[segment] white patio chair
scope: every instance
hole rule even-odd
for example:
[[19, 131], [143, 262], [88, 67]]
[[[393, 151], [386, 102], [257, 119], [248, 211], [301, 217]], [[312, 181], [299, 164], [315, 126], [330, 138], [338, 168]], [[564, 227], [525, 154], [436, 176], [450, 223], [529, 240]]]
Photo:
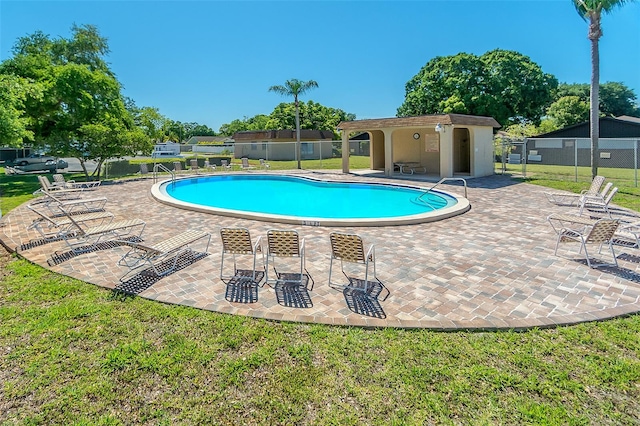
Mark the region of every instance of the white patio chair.
[[[221, 262], [220, 277], [222, 280], [236, 278], [245, 279], [248, 277], [238, 276], [237, 260], [237, 256], [246, 255], [252, 256], [253, 260], [251, 275], [251, 283], [258, 285], [260, 283], [256, 281], [257, 273], [256, 267], [257, 265], [257, 254], [261, 252], [263, 259], [263, 271], [265, 263], [264, 255], [261, 244], [261, 237], [258, 238], [255, 244], [252, 243], [249, 230], [245, 228], [221, 228], [220, 233], [223, 246], [221, 257]], [[224, 264], [225, 254], [231, 254], [233, 258], [234, 269], [233, 270], [233, 275], [224, 275]]]
[[[561, 229], [558, 233], [554, 255], [557, 255], [557, 251], [560, 243], [571, 242], [580, 242], [580, 254], [584, 248], [585, 255], [588, 266], [596, 268], [603, 266], [618, 266], [617, 259], [613, 247], [614, 236], [619, 225], [619, 219], [606, 219], [598, 219], [593, 225], [585, 228], [577, 229], [573, 229], [566, 227]], [[594, 244], [598, 245], [598, 253], [600, 253], [602, 246], [606, 244], [609, 248], [613, 260], [613, 264], [606, 264], [592, 265], [587, 248], [587, 244]]]
[[[305, 261], [305, 240], [299, 238], [299, 234], [293, 230], [269, 230], [267, 233], [267, 247], [265, 280], [267, 284], [281, 282], [298, 284], [303, 286], [306, 268]], [[279, 274], [276, 268], [276, 264], [275, 259], [279, 257], [284, 258], [298, 258], [300, 263], [299, 274], [287, 273]], [[269, 279], [269, 262], [271, 258], [276, 278], [272, 280]]]
[[[369, 279], [370, 277], [369, 267], [372, 263], [373, 269], [373, 278], [379, 283], [376, 273], [375, 246], [372, 244], [365, 254], [363, 242], [361, 237], [354, 234], [330, 233], [331, 251], [329, 277], [329, 286], [343, 289], [348, 288], [362, 291], [366, 294], [369, 289], [369, 285], [375, 283]], [[344, 262], [364, 265], [364, 276], [363, 287], [357, 287], [352, 284], [352, 279], [345, 273], [344, 266]], [[332, 281], [333, 260], [339, 260], [341, 265], [341, 270], [344, 276], [349, 280], [349, 284], [340, 284]]]

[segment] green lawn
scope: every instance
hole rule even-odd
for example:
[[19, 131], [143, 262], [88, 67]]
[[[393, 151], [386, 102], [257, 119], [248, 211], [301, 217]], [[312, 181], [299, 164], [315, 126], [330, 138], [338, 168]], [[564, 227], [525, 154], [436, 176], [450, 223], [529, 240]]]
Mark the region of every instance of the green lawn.
[[[126, 297], [59, 275], [3, 253], [0, 257], [0, 424], [76, 424], [80, 425], [109, 424], [359, 424], [401, 425], [452, 424], [639, 425], [640, 419], [640, 316], [554, 329], [519, 332], [438, 333], [426, 330], [368, 329], [269, 322], [162, 304], [134, 297]], [[0, 185], [4, 213], [24, 201], [35, 188], [35, 176], [6, 177], [0, 169]]]

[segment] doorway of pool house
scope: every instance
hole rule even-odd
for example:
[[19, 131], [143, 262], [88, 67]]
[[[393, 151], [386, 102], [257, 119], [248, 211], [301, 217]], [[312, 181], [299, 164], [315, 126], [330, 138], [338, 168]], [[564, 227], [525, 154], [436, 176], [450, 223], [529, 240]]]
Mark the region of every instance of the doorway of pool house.
[[453, 156], [454, 174], [465, 175], [471, 175], [471, 147], [469, 130], [465, 128], [454, 128], [453, 137]]

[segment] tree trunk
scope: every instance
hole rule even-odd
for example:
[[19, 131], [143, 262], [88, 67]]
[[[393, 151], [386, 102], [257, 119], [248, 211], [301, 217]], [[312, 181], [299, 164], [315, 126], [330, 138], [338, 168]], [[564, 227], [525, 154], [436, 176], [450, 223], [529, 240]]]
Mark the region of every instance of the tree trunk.
[[590, 128], [591, 150], [591, 166], [592, 180], [598, 173], [598, 150], [599, 128], [599, 38], [601, 37], [600, 20], [600, 14], [595, 12], [590, 15], [589, 38], [591, 42], [592, 72], [590, 86]]
[[295, 100], [296, 118], [296, 146], [297, 168], [301, 170], [301, 153], [300, 130], [299, 107], [297, 96], [296, 96]]
[[89, 175], [83, 158], [79, 157], [75, 157], [78, 159], [83, 170], [85, 175], [85, 180], [88, 181], [89, 179]]

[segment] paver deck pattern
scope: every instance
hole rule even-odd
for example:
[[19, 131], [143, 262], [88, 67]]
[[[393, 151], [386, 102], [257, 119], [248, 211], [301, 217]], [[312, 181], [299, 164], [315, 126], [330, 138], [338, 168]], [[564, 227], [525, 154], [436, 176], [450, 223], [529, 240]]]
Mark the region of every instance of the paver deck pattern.
[[[469, 180], [470, 211], [460, 216], [440, 221], [415, 225], [380, 227], [311, 227], [239, 219], [179, 209], [158, 203], [150, 195], [151, 179], [125, 181], [103, 186], [87, 194], [108, 197], [107, 208], [119, 219], [141, 218], [148, 223], [142, 235], [146, 243], [153, 244], [188, 229], [202, 230], [213, 234], [208, 255], [162, 278], [149, 281], [138, 289], [138, 296], [158, 301], [224, 313], [276, 320], [354, 326], [424, 328], [443, 330], [547, 327], [603, 319], [640, 312], [640, 252], [636, 249], [616, 247], [619, 267], [589, 268], [575, 244], [562, 244], [558, 256], [554, 256], [556, 235], [546, 220], [547, 214], [574, 212], [577, 208], [552, 205], [545, 199], [543, 187], [517, 182], [504, 175]], [[221, 227], [247, 227], [254, 241], [259, 235], [265, 240], [268, 229], [295, 229], [306, 241], [307, 267], [313, 286], [307, 289], [268, 286], [256, 288], [228, 285], [219, 278], [222, 245], [219, 232]], [[329, 234], [334, 231], [360, 234], [366, 244], [376, 245], [378, 277], [390, 293], [387, 299], [371, 299], [330, 288], [328, 282], [330, 245]], [[22, 256], [53, 271], [113, 290], [127, 270], [116, 264], [126, 248], [116, 247], [79, 255], [49, 266], [53, 252], [66, 250], [64, 242], [55, 241], [20, 251]], [[6, 247], [16, 248], [40, 237], [26, 228], [35, 216], [23, 205], [1, 219], [0, 238]], [[393, 181], [382, 177], [365, 177], [335, 173], [301, 172], [332, 180]], [[461, 194], [461, 186], [442, 185], [443, 189]], [[285, 264], [281, 271], [296, 272], [295, 263]], [[425, 186], [425, 182], [403, 179], [403, 183]]]

